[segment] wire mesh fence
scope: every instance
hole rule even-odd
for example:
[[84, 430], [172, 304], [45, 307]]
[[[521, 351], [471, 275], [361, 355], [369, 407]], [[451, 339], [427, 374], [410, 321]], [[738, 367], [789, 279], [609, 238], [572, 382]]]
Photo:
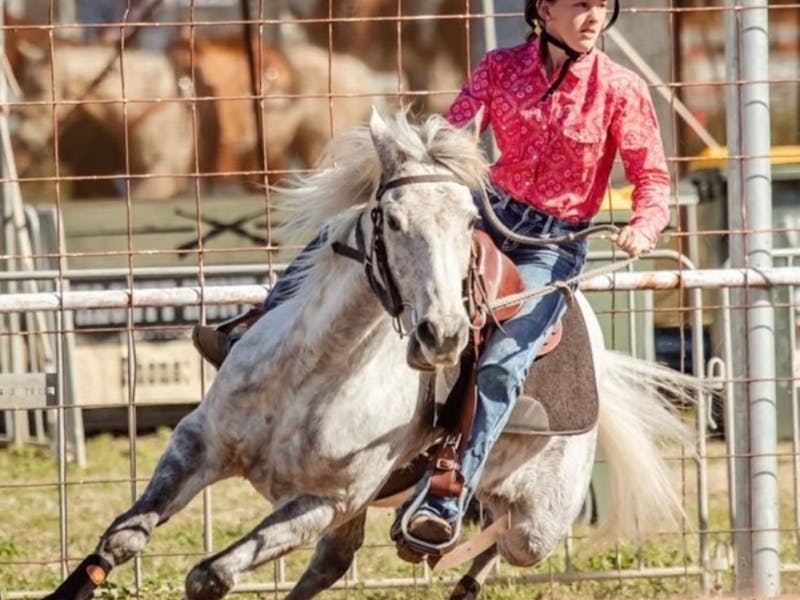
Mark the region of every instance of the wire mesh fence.
[[[259, 302], [282, 269], [270, 185], [313, 169], [332, 133], [366, 122], [373, 106], [389, 111], [405, 105], [418, 114], [443, 113], [485, 50], [520, 43], [527, 33], [519, 3], [508, 0], [357, 0], [21, 2], [5, 1], [3, 8], [4, 58], [0, 82], [3, 219], [0, 288], [0, 590], [3, 599], [43, 595], [78, 563], [113, 517], [127, 508], [149, 479], [169, 428], [202, 399], [216, 372], [197, 356], [190, 341], [193, 324], [220, 322]], [[696, 455], [666, 447], [687, 515], [676, 531], [665, 529], [642, 543], [626, 541], [597, 548], [589, 535], [611, 509], [602, 459], [598, 463], [582, 517], [560, 550], [533, 569], [494, 565], [490, 586], [495, 597], [697, 596], [732, 592], [772, 568], [756, 561], [756, 575], [746, 568], [767, 529], [783, 592], [800, 589], [800, 359], [798, 355], [798, 190], [800, 186], [800, 3], [712, 1], [625, 2], [619, 25], [601, 37], [602, 50], [646, 79], [654, 99], [673, 176], [670, 226], [657, 251], [619, 275], [592, 279], [584, 285], [611, 347], [707, 378], [717, 391], [681, 409], [698, 434]], [[239, 482], [223, 482], [204, 494], [157, 532], [133, 565], [116, 570], [104, 593], [121, 597], [173, 597], [193, 563], [234, 541], [268, 513], [267, 503]], [[376, 507], [369, 515], [365, 548], [331, 597], [446, 597], [459, 572], [436, 573], [398, 561], [387, 535], [393, 512]], [[312, 549], [304, 549], [239, 581], [236, 591], [259, 598], [291, 589]], [[753, 458], [774, 461], [777, 524], [767, 525], [744, 514], [756, 499], [742, 491], [754, 481]], [[621, 167], [616, 167], [599, 222], [626, 223], [631, 206]], [[770, 72], [753, 76], [745, 31], [754, 15], [762, 18]], [[748, 109], [754, 86], [767, 107], [766, 151], [751, 152]], [[776, 410], [771, 449], [760, 446], [750, 407], [761, 395]], [[621, 259], [605, 241], [592, 242], [593, 265]], [[754, 311], [767, 306], [771, 312], [771, 329]], [[759, 191], [747, 186], [760, 175], [769, 184]]]

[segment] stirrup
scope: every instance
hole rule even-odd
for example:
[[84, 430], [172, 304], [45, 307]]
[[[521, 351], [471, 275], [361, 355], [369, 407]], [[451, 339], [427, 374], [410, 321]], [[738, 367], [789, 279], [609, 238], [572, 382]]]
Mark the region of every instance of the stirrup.
[[422, 558], [427, 556], [429, 561], [436, 561], [455, 546], [460, 536], [462, 520], [464, 494], [462, 493], [458, 500], [458, 515], [452, 526], [452, 533], [448, 540], [437, 543], [414, 536], [409, 529], [409, 524], [416, 512], [425, 500], [430, 489], [430, 476], [428, 476], [424, 487], [413, 499], [393, 527], [391, 536], [399, 548], [403, 546], [405, 550], [410, 551]]

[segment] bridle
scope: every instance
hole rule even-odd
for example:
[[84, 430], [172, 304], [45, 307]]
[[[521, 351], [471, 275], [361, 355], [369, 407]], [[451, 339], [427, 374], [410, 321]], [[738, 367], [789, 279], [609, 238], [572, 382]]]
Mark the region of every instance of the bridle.
[[357, 220], [355, 227], [355, 236], [356, 248], [335, 240], [331, 245], [334, 252], [363, 264], [369, 285], [385, 309], [395, 321], [395, 328], [402, 333], [399, 317], [408, 305], [403, 300], [389, 265], [383, 231], [384, 219], [381, 200], [388, 191], [403, 186], [426, 183], [455, 183], [466, 187], [464, 183], [452, 175], [440, 174], [426, 174], [400, 177], [381, 183], [375, 191], [375, 206], [369, 211], [372, 224], [372, 232], [371, 243], [367, 249], [362, 223], [363, 212]]

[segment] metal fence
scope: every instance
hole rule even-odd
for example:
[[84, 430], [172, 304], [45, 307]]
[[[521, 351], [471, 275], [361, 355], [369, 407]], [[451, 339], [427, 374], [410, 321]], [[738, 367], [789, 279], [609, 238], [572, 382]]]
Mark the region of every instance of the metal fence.
[[[146, 481], [152, 467], [148, 453], [164, 442], [151, 430], [174, 420], [200, 399], [214, 373], [197, 358], [188, 338], [193, 323], [219, 321], [260, 300], [283, 265], [275, 262], [269, 183], [310, 168], [330, 133], [365, 119], [371, 106], [411, 103], [421, 112], [442, 112], [485, 48], [518, 43], [525, 33], [517, 1], [464, 1], [304, 2], [166, 1], [160, 2], [6, 2], [5, 55], [0, 83], [3, 222], [0, 279], [0, 515], [0, 577], [0, 598], [30, 598], [63, 576]], [[669, 230], [660, 250], [627, 271], [585, 282], [610, 346], [709, 378], [718, 392], [685, 411], [699, 435], [696, 455], [670, 454], [687, 513], [680, 531], [663, 531], [642, 546], [627, 542], [594, 552], [590, 525], [579, 523], [559, 553], [529, 571], [495, 565], [493, 586], [527, 586], [552, 598], [604, 595], [693, 595], [732, 590], [769, 597], [800, 588], [800, 361], [797, 350], [800, 274], [797, 257], [800, 176], [799, 75], [800, 3], [726, 0], [712, 3], [674, 1], [624, 2], [620, 26], [604, 37], [603, 49], [647, 79], [654, 97], [676, 184]], [[250, 497], [246, 510], [235, 494], [207, 492], [190, 512], [201, 530], [186, 544], [157, 538], [189, 536], [181, 528], [160, 532], [132, 568], [115, 571], [111, 584], [146, 597], [172, 592], [182, 581], [166, 565], [189, 566], [234, 535], [230, 514], [253, 519], [267, 508]], [[365, 547], [340, 587], [347, 597], [364, 597], [373, 589], [403, 588], [416, 597], [436, 596], [453, 577], [391, 562], [386, 510], [375, 509]], [[292, 588], [297, 559], [280, 559], [274, 571], [261, 568], [236, 591], [258, 595]], [[623, 223], [630, 212], [623, 193], [613, 190], [599, 219]], [[602, 464], [593, 479], [595, 515], [607, 510]], [[590, 253], [596, 265], [619, 258], [599, 243]], [[92, 505], [111, 488], [121, 490], [119, 506]], [[23, 543], [21, 525], [39, 528], [40, 544]], [[724, 139], [727, 150], [702, 151]], [[122, 452], [123, 460], [92, 453]]]

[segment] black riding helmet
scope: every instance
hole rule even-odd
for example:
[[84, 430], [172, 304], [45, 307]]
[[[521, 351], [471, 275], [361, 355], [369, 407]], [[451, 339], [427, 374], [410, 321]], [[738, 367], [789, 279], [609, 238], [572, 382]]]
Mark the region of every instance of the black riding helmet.
[[[570, 47], [562, 41], [557, 39], [547, 32], [542, 19], [538, 11], [539, 4], [546, 0], [526, 0], [525, 5], [524, 17], [526, 22], [534, 31], [539, 30], [542, 40], [546, 43], [552, 44], [564, 51], [568, 57], [561, 70], [557, 79], [543, 95], [542, 100], [548, 98], [562, 83], [566, 75], [571, 64], [581, 57], [583, 53], [578, 52]], [[614, 0], [614, 4], [611, 17], [603, 29], [603, 31], [610, 29], [618, 19], [620, 12], [620, 0]]]

